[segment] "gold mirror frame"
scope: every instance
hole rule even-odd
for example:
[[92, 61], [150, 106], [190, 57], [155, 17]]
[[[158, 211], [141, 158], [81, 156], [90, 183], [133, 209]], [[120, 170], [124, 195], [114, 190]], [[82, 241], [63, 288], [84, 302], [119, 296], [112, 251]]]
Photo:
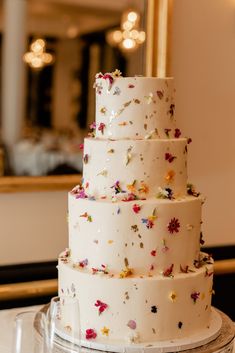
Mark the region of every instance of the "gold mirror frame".
[[[170, 60], [169, 41], [171, 24], [172, 4], [173, 0], [147, 0], [146, 22], [147, 38], [146, 43], [145, 72], [146, 76], [152, 76], [165, 77], [169, 74], [170, 66]], [[81, 179], [81, 175], [77, 174], [78, 175], [66, 175], [44, 176], [33, 177], [31, 176], [18, 176], [0, 177], [0, 193], [30, 192], [43, 191], [53, 191], [70, 190], [75, 185], [79, 183]]]

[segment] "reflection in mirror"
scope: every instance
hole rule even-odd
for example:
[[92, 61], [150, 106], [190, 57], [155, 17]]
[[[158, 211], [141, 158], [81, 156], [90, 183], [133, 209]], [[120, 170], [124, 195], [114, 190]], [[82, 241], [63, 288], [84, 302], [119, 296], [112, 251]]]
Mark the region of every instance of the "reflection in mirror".
[[[95, 118], [95, 96], [93, 86], [95, 75], [99, 72], [112, 72], [116, 69], [120, 70], [124, 76], [143, 75], [145, 64], [145, 24], [146, 0], [137, 0], [129, 2], [125, 0], [114, 1], [106, 0], [15, 0], [4, 0], [2, 10], [4, 21], [3, 29], [2, 68], [3, 72], [2, 85], [1, 145], [0, 150], [0, 175], [27, 175], [31, 176], [40, 175], [72, 174], [82, 172], [82, 155], [81, 144]], [[14, 78], [10, 72], [13, 67], [17, 68]], [[9, 41], [11, 41], [11, 49], [9, 49]]]

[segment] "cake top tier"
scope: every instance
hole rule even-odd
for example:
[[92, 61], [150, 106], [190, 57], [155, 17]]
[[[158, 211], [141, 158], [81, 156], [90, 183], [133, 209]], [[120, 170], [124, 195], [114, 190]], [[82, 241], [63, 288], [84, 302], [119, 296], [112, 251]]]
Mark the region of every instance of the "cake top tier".
[[176, 127], [174, 98], [175, 92], [173, 78], [139, 77], [122, 77], [120, 71], [116, 70], [115, 72], [104, 74], [100, 73], [96, 75], [95, 87], [96, 91], [96, 137], [107, 139], [123, 139], [127, 138], [136, 139], [147, 139], [170, 138], [179, 137], [181, 131]]

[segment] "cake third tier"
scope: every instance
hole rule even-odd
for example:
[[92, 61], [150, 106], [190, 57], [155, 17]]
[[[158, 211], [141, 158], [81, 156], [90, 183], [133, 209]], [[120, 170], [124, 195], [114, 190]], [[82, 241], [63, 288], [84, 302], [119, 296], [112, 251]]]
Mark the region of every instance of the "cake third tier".
[[162, 200], [158, 199], [138, 200], [126, 202], [122, 201], [112, 203], [106, 200], [95, 201], [87, 199], [77, 200], [75, 195], [69, 195], [69, 247], [71, 251], [71, 259], [76, 267], [89, 269], [90, 273], [103, 271], [113, 274], [124, 276], [131, 273], [137, 275], [173, 274], [181, 272], [193, 271], [198, 264], [200, 245], [201, 203], [201, 199], [189, 196], [179, 200]]

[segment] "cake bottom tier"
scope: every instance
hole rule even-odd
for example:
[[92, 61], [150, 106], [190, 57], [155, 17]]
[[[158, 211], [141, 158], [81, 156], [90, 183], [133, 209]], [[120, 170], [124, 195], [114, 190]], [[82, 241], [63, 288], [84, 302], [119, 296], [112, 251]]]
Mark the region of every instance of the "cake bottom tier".
[[[82, 337], [87, 340], [108, 344], [116, 341], [120, 342], [143, 343], [150, 344], [157, 341], [189, 337], [196, 334], [202, 330], [209, 329], [211, 312], [212, 277], [213, 265], [207, 265], [188, 273], [181, 273], [173, 277], [164, 277], [160, 275], [152, 277], [137, 276], [122, 278], [111, 276], [107, 274], [92, 274], [85, 270], [75, 269], [70, 261], [64, 262], [60, 260], [58, 268], [59, 272], [59, 295], [77, 296], [79, 300]], [[62, 310], [61, 324], [74, 330], [69, 320], [69, 314]]]

